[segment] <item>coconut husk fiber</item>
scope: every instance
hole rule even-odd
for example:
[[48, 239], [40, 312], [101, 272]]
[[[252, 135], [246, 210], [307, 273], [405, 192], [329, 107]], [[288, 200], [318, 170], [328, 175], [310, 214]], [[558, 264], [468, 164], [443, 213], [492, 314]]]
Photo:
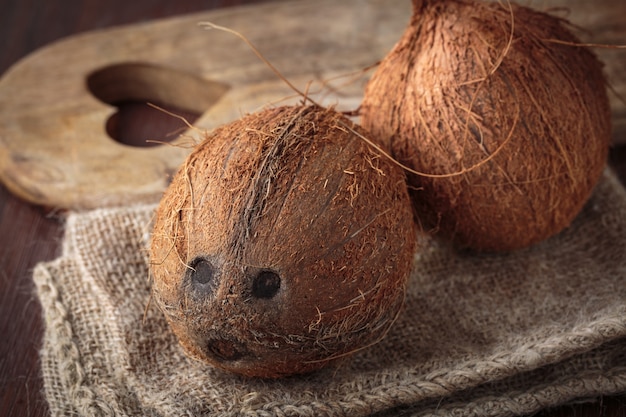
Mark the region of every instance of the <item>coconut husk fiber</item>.
[[573, 400], [626, 391], [626, 192], [612, 172], [606, 170], [590, 201], [568, 229], [546, 241], [515, 253], [482, 255], [458, 251], [434, 239], [421, 242], [425, 248], [415, 255], [404, 311], [383, 341], [328, 368], [308, 375], [275, 380], [250, 379], [229, 374], [186, 358], [156, 306], [147, 304], [149, 297], [147, 246], [155, 205], [114, 208], [68, 214], [62, 257], [38, 265], [33, 273], [38, 295], [43, 307], [46, 327], [41, 356], [45, 393], [53, 415], [232, 416], [391, 416], [404, 415], [479, 416], [521, 415]]

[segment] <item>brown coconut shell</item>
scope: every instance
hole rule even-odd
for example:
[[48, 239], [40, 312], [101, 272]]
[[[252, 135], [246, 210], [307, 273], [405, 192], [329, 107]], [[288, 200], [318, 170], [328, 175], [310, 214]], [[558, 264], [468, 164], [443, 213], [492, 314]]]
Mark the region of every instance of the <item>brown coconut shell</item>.
[[511, 250], [525, 247], [548, 238], [568, 226], [588, 199], [604, 168], [611, 139], [610, 110], [601, 63], [571, 32], [566, 21], [544, 13], [506, 2], [484, 2], [473, 0], [413, 0], [414, 13], [403, 36], [380, 64], [367, 85], [361, 110], [362, 124], [401, 163], [425, 175], [409, 174], [413, 200], [422, 225], [461, 245], [479, 250]]
[[403, 171], [369, 147], [354, 132], [365, 133], [336, 111], [313, 106], [290, 106], [264, 110], [223, 126], [211, 133], [191, 154], [173, 179], [157, 210], [150, 250], [154, 296], [187, 354], [225, 370], [249, 376], [276, 377], [312, 371], [379, 340], [386, 333], [401, 309], [415, 246], [416, 229]]

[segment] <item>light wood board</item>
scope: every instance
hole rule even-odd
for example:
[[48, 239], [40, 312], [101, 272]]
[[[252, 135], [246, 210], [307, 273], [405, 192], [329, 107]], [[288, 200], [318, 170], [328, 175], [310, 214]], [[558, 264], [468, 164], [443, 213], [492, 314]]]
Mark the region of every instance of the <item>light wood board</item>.
[[[65, 39], [40, 49], [14, 65], [0, 78], [0, 180], [14, 193], [31, 202], [57, 208], [81, 209], [157, 201], [167, 185], [169, 176], [184, 160], [190, 148], [165, 145], [147, 148], [132, 147], [113, 141], [105, 132], [105, 123], [117, 109], [107, 103], [128, 99], [163, 102], [201, 113], [195, 128], [185, 131], [178, 143], [202, 139], [203, 132], [267, 105], [292, 103], [300, 100], [251, 50], [242, 40], [229, 33], [201, 28], [199, 22], [212, 22], [243, 33], [280, 72], [299, 88], [307, 88], [318, 102], [348, 110], [358, 108], [369, 72], [350, 77], [381, 59], [398, 39], [409, 19], [411, 7], [409, 0], [346, 0], [294, 1], [288, 0], [220, 10], [86, 33]], [[626, 44], [626, 4], [623, 0], [588, 2], [577, 0], [528, 1], [527, 4], [538, 8], [569, 7], [569, 14], [562, 10], [555, 11], [590, 32], [580, 34], [584, 41], [606, 44]], [[626, 105], [617, 96], [626, 97], [626, 50], [595, 48], [606, 65], [606, 74], [615, 93], [611, 95], [616, 136], [626, 138]]]

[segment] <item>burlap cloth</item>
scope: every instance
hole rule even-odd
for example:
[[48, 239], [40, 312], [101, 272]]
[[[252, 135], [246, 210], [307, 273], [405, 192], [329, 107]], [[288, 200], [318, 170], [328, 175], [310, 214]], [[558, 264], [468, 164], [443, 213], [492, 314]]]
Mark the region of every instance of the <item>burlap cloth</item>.
[[481, 416], [525, 414], [570, 400], [626, 391], [626, 193], [614, 175], [607, 171], [585, 209], [568, 230], [538, 246], [512, 254], [486, 255], [460, 253], [435, 241], [425, 240], [426, 249], [416, 255], [405, 310], [384, 341], [331, 368], [310, 375], [275, 381], [247, 379], [227, 374], [185, 358], [157, 308], [148, 304], [149, 286], [146, 252], [154, 206], [148, 205], [69, 214], [61, 258], [37, 266], [33, 274], [45, 315], [46, 330], [41, 355], [45, 392], [53, 415], [236, 416], [410, 415]]

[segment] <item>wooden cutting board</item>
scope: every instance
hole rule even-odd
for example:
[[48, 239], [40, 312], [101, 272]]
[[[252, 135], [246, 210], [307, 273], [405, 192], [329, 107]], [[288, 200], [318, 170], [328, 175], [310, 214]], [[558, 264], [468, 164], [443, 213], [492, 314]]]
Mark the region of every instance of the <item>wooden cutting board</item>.
[[[289, 0], [207, 12], [87, 33], [65, 39], [38, 50], [10, 68], [0, 80], [0, 180], [15, 194], [34, 203], [56, 208], [80, 209], [158, 201], [171, 173], [177, 169], [191, 148], [185, 145], [201, 139], [205, 131], [267, 105], [293, 103], [300, 99], [260, 60], [242, 40], [228, 33], [201, 27], [199, 22], [212, 22], [243, 33], [281, 73], [300, 89], [307, 89], [318, 102], [348, 110], [357, 108], [369, 73], [361, 71], [383, 57], [398, 39], [409, 19], [411, 5], [409, 0], [341, 0], [297, 1]], [[114, 141], [108, 136], [105, 125], [117, 109], [111, 103], [128, 100], [162, 103], [201, 114], [200, 118], [172, 144], [149, 147], [134, 147]], [[580, 0], [547, 0], [528, 3], [536, 8], [569, 7], [571, 12], [556, 11], [589, 32], [580, 34], [584, 41], [606, 44], [626, 44], [626, 2], [619, 0], [591, 2]], [[612, 101], [616, 137], [626, 138], [626, 106], [616, 95], [626, 96], [626, 51], [597, 47], [596, 52], [606, 64], [607, 74], [613, 90]]]

